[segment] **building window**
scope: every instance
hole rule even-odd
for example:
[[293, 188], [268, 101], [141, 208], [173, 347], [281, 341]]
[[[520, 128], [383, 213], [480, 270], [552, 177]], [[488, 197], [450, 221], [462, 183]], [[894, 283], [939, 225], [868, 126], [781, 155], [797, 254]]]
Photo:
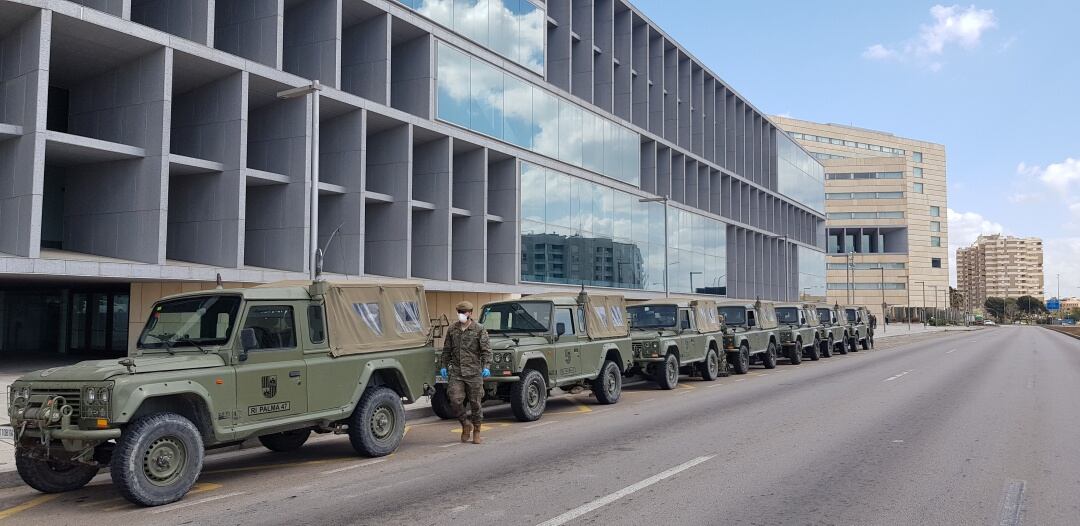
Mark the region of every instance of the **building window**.
[[914, 167], [913, 170], [913, 174], [915, 178], [923, 178], [923, 169], [920, 167]]
[[934, 268], [940, 268], [942, 267], [941, 258], [932, 258], [931, 261], [931, 266]]
[[931, 206], [930, 209], [930, 215], [933, 217], [940, 217], [940, 207], [938, 206]]
[[939, 236], [931, 236], [930, 240], [931, 242], [931, 246], [934, 247], [941, 247], [941, 237]]
[[913, 157], [913, 161], [916, 162], [922, 163], [923, 161], [923, 157], [922, 152], [912, 152]]
[[914, 183], [913, 191], [920, 194], [924, 193], [924, 187], [923, 183]]
[[941, 230], [941, 223], [937, 221], [931, 221], [930, 224], [930, 231], [933, 232], [940, 232]]

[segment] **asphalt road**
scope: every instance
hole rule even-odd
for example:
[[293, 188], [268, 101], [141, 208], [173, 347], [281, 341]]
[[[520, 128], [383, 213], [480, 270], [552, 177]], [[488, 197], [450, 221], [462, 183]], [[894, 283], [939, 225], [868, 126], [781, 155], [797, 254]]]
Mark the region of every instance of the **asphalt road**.
[[598, 406], [586, 394], [553, 401], [542, 420], [526, 424], [513, 421], [506, 407], [489, 408], [486, 445], [458, 444], [456, 423], [429, 420], [413, 422], [399, 451], [388, 458], [371, 460], [354, 457], [344, 436], [319, 438], [292, 455], [250, 450], [210, 458], [195, 492], [177, 504], [151, 509], [137, 508], [120, 499], [103, 474], [84, 490], [58, 496], [42, 496], [25, 487], [0, 490], [0, 521], [16, 524], [655, 524], [1080, 524], [1080, 411], [1080, 340], [1035, 327], [1000, 327], [972, 332], [925, 335], [881, 341], [878, 349], [721, 379], [714, 383], [684, 378], [678, 390], [663, 392], [644, 384], [628, 388], [617, 406]]

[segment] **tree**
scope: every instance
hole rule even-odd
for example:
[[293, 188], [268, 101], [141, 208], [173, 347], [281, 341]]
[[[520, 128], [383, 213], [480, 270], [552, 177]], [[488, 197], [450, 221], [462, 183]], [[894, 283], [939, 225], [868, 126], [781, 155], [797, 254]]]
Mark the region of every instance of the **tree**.
[[1073, 320], [1080, 321], [1080, 308], [1072, 308], [1064, 317], [1070, 318]]
[[1003, 322], [1004, 320], [1006, 308], [1008, 304], [1004, 298], [998, 297], [988, 297], [985, 301], [983, 305], [988, 315], [997, 318]]
[[964, 300], [965, 296], [964, 293], [955, 288], [950, 286], [949, 289], [949, 302], [951, 307], [955, 309], [964, 309]]
[[1016, 303], [1019, 310], [1026, 315], [1033, 315], [1044, 314], [1048, 312], [1042, 300], [1029, 295], [1018, 297]]

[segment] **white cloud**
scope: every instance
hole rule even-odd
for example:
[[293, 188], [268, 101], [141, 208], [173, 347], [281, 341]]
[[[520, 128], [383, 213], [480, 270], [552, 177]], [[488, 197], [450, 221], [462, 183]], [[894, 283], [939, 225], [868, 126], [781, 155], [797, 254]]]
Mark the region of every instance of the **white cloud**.
[[1067, 211], [1064, 217], [1073, 219], [1065, 223], [1065, 227], [1080, 231], [1080, 159], [1075, 159], [1070, 157], [1061, 162], [1051, 164], [1045, 167], [1020, 163], [1017, 167], [1017, 174], [1023, 178], [1020, 182], [1023, 188], [1030, 189], [1033, 185], [1038, 190], [1025, 190], [1019, 191], [1010, 196], [1010, 201], [1017, 202], [1032, 202], [1036, 199], [1025, 199], [1030, 196], [1036, 196], [1041, 200], [1056, 198], [1058, 202], [1064, 205]]
[[956, 249], [969, 246], [982, 234], [991, 234], [1006, 233], [1007, 229], [1001, 224], [990, 220], [976, 212], [960, 212], [950, 208], [947, 212], [948, 216], [950, 282], [955, 285], [956, 279]]
[[876, 43], [866, 48], [862, 53], [862, 57], [869, 60], [886, 60], [915, 61], [932, 71], [940, 71], [945, 64], [936, 58], [942, 56], [949, 47], [954, 45], [966, 49], [972, 49], [979, 46], [985, 33], [997, 26], [997, 20], [992, 9], [980, 9], [973, 5], [965, 8], [959, 5], [945, 6], [939, 4], [930, 8], [932, 23], [921, 25], [918, 34], [895, 46]]
[[1058, 283], [1057, 274], [1061, 274], [1061, 296], [1066, 297], [1080, 297], [1080, 237], [1064, 237], [1044, 240], [1044, 264], [1045, 286], [1047, 296], [1056, 296]]

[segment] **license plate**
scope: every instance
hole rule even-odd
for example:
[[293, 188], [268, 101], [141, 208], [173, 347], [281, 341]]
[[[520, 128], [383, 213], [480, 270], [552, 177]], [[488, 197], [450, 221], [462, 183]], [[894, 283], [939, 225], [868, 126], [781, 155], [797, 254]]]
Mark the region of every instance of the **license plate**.
[[435, 383], [437, 384], [444, 383], [448, 383], [448, 379], [437, 375], [435, 378]]
[[15, 439], [15, 435], [14, 428], [8, 425], [0, 425], [0, 440], [7, 440], [12, 441]]

